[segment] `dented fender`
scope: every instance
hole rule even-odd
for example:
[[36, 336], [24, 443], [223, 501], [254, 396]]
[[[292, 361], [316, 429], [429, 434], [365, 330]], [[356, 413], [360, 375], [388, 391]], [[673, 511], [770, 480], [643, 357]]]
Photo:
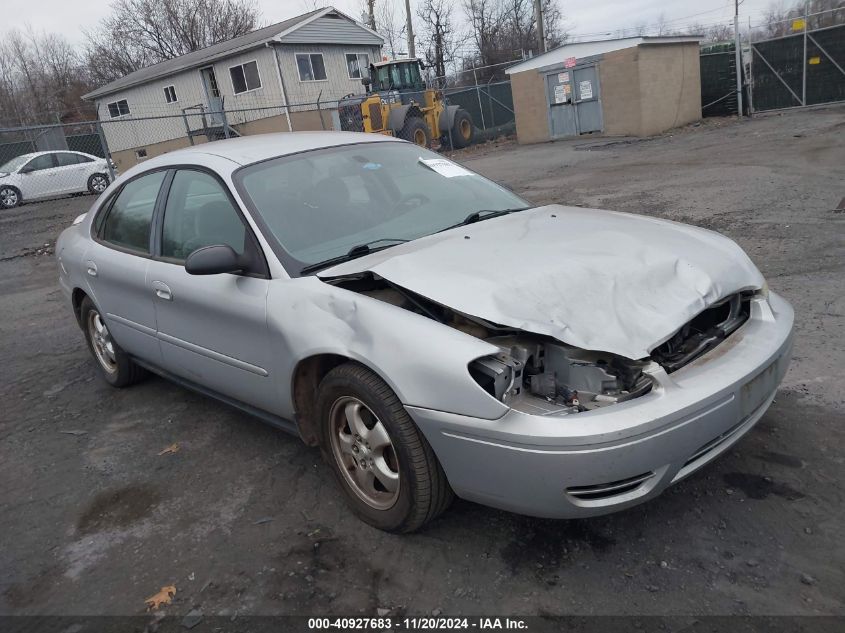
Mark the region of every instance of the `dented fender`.
[[279, 280], [272, 284], [268, 296], [268, 325], [272, 339], [277, 346], [275, 374], [285, 384], [279, 384], [281, 416], [292, 417], [295, 409], [289, 382], [300, 362], [315, 355], [330, 354], [345, 356], [370, 368], [388, 384], [403, 404], [416, 407], [431, 408], [488, 419], [498, 419], [507, 412], [508, 407], [482, 390], [469, 374], [467, 366], [472, 360], [499, 351], [495, 346], [425, 317], [375, 299], [323, 282], [314, 276], [291, 280]]

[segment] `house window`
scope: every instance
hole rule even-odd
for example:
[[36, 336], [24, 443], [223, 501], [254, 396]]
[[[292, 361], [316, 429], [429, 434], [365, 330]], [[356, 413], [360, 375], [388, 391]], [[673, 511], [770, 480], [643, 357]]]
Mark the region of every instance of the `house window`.
[[137, 159], [141, 160], [147, 158], [147, 150], [144, 148], [135, 151], [136, 157]]
[[108, 104], [108, 107], [110, 118], [115, 118], [126, 115], [130, 114], [130, 110], [126, 99], [113, 102]]
[[173, 103], [178, 101], [175, 89], [175, 86], [171, 85], [164, 88], [165, 99], [167, 103]]
[[314, 54], [296, 54], [296, 59], [299, 72], [300, 81], [313, 81], [326, 80], [327, 76], [322, 54], [318, 53]]
[[365, 73], [369, 66], [369, 54], [352, 54], [346, 54], [346, 61], [349, 77], [351, 79], [360, 79]]
[[262, 86], [256, 61], [251, 61], [244, 64], [229, 68], [234, 93], [237, 94], [255, 90]]

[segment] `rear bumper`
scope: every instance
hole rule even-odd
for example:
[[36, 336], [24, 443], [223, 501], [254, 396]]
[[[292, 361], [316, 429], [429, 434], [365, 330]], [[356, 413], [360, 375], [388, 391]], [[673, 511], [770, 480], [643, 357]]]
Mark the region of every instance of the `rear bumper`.
[[787, 369], [792, 347], [793, 310], [785, 300], [771, 292], [769, 299], [754, 299], [749, 320], [725, 342], [687, 366], [670, 375], [655, 365], [650, 372], [656, 385], [652, 392], [638, 399], [589, 412], [560, 416], [535, 416], [512, 410], [496, 421], [481, 419], [415, 407], [406, 407], [436, 453], [455, 492], [463, 498], [518, 513], [551, 518], [577, 518], [613, 512], [646, 501], [720, 455], [741, 438], [766, 412]]

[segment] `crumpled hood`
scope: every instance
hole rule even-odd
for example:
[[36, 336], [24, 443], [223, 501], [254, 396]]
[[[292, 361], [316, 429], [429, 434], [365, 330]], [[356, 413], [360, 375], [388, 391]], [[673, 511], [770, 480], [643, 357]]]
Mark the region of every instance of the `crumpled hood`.
[[319, 277], [328, 278], [368, 271], [454, 310], [502, 325], [552, 337], [579, 348], [609, 352], [633, 359], [643, 358], [697, 314], [716, 301], [741, 290], [762, 288], [765, 280], [744, 252], [731, 240], [715, 232], [673, 222], [619, 212], [552, 205], [487, 220], [409, 242], [321, 271]]

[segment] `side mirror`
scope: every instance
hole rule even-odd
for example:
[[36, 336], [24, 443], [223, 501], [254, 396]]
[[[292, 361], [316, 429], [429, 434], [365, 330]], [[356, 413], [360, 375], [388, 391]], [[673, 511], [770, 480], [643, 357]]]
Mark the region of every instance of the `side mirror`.
[[185, 261], [186, 272], [193, 275], [209, 275], [241, 272], [244, 268], [237, 253], [228, 245], [212, 245], [199, 248], [192, 252]]

